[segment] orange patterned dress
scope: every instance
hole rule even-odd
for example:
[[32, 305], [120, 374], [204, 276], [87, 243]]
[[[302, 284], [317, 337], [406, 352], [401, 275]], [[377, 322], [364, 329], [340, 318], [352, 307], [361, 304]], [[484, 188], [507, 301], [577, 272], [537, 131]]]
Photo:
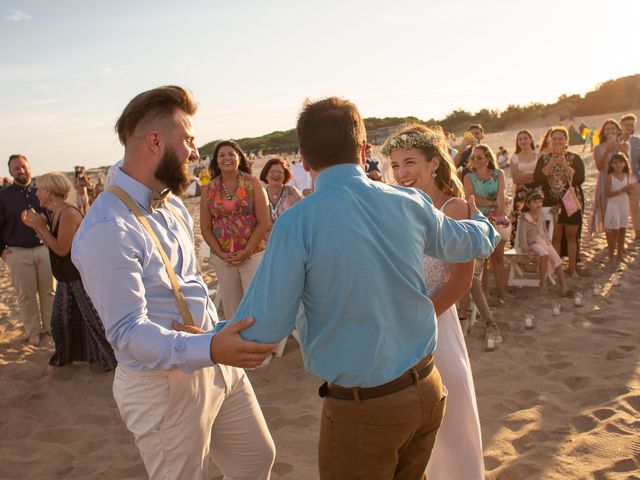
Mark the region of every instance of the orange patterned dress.
[[[251, 175], [238, 171], [238, 184], [230, 199], [222, 189], [221, 176], [215, 177], [209, 185], [208, 194], [208, 204], [212, 219], [213, 234], [224, 252], [230, 253], [244, 249], [252, 235], [257, 223], [254, 207], [254, 186]], [[266, 246], [266, 237], [257, 246], [251, 253], [254, 254], [264, 250]]]

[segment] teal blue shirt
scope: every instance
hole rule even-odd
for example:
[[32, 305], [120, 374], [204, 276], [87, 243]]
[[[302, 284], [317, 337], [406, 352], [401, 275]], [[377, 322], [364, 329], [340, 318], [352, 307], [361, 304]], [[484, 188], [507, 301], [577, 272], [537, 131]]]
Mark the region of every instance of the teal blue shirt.
[[[447, 217], [434, 207], [428, 196], [417, 190], [370, 181], [360, 166], [353, 164], [341, 164], [322, 171], [316, 180], [314, 193], [283, 213], [274, 225], [263, 259], [236, 313], [234, 321], [248, 316], [256, 318], [255, 324], [242, 331], [243, 338], [261, 342], [275, 342], [287, 336], [296, 327], [299, 331], [304, 362], [307, 370], [330, 383], [346, 386], [372, 387], [390, 381], [434, 351], [436, 344], [436, 326], [434, 309], [425, 289], [423, 269], [423, 254], [455, 263], [488, 256], [501, 239], [485, 217], [480, 215], [471, 220], [457, 222]], [[304, 315], [296, 319], [300, 301], [304, 307]]]

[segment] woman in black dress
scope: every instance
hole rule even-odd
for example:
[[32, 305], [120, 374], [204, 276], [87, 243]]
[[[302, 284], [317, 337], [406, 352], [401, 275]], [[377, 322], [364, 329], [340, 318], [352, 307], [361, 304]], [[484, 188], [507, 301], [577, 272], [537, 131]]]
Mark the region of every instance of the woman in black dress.
[[37, 178], [37, 195], [41, 206], [51, 212], [50, 220], [45, 216], [31, 209], [23, 212], [23, 222], [35, 230], [49, 249], [52, 270], [54, 277], [58, 281], [51, 318], [51, 331], [55, 346], [55, 352], [49, 362], [51, 370], [75, 361], [84, 361], [98, 364], [100, 371], [104, 372], [115, 368], [116, 360], [112, 349], [105, 337], [104, 328], [96, 311], [83, 287], [79, 273], [71, 261], [70, 251], [73, 238], [83, 218], [79, 210], [65, 201], [72, 187], [71, 183], [62, 173], [50, 173]]
[[[553, 245], [560, 256], [568, 256], [569, 260], [568, 276], [573, 277], [577, 276], [576, 264], [579, 256], [580, 236], [582, 226], [584, 205], [584, 198], [581, 186], [585, 179], [585, 170], [583, 161], [577, 154], [567, 151], [569, 135], [565, 127], [559, 126], [551, 128], [550, 135], [551, 153], [541, 155], [537, 162], [534, 174], [534, 182], [542, 188], [544, 196], [544, 207], [550, 207], [557, 215], [557, 219], [553, 234]], [[577, 211], [568, 213], [567, 208], [563, 199], [572, 186], [579, 207]], [[566, 197], [571, 197], [570, 192]], [[571, 198], [566, 198], [569, 202]]]

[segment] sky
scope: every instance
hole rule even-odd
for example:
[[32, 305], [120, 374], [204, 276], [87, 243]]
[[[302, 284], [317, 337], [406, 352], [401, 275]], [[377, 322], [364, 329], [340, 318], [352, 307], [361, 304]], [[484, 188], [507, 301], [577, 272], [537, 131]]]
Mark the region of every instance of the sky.
[[293, 128], [303, 100], [338, 95], [354, 101], [364, 117], [409, 116], [440, 119], [456, 108], [474, 111], [484, 108], [501, 109], [508, 105], [555, 101], [560, 94], [583, 94], [605, 80], [640, 73], [640, 57], [637, 46], [640, 0], [583, 1], [565, 0], [424, 0], [362, 1], [198, 0], [188, 1], [0, 0], [0, 151], [4, 158], [17, 151], [29, 157], [34, 175], [54, 170], [71, 170], [73, 165], [108, 166], [124, 155], [112, 126], [129, 100], [138, 93], [161, 85], [176, 84], [189, 88], [200, 105], [193, 122], [198, 146], [220, 138], [240, 138]]

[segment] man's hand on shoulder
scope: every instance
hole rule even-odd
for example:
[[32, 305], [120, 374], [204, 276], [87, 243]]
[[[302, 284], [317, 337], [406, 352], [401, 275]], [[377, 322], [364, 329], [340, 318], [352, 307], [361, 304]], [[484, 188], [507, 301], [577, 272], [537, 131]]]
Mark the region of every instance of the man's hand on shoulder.
[[268, 355], [273, 351], [277, 344], [273, 343], [266, 344], [247, 341], [242, 339], [240, 332], [254, 323], [254, 318], [245, 318], [224, 328], [213, 336], [210, 348], [210, 352], [212, 361], [217, 364], [222, 364], [244, 368], [253, 368], [259, 366]]

